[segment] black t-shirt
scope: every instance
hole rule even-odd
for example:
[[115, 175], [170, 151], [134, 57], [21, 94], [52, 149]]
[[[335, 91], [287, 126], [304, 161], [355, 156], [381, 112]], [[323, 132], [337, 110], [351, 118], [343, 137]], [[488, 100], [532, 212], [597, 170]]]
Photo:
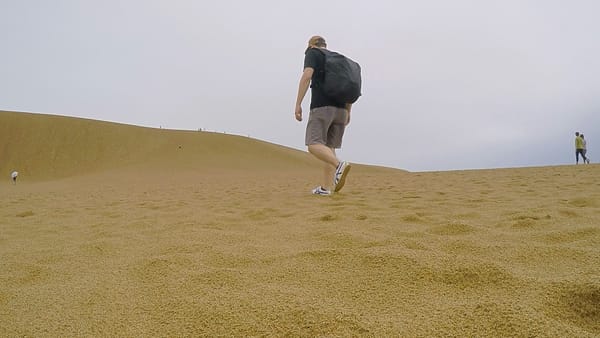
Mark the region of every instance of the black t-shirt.
[[304, 68], [310, 67], [314, 70], [311, 82], [311, 100], [310, 109], [327, 106], [333, 106], [342, 108], [346, 107], [344, 103], [339, 103], [323, 94], [320, 89], [320, 85], [323, 81], [324, 73], [325, 56], [316, 48], [309, 48], [305, 53]]

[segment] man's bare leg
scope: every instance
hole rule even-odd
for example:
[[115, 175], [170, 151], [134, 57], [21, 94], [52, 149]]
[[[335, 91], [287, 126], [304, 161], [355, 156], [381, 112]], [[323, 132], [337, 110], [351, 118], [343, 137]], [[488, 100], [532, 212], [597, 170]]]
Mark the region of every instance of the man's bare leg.
[[312, 154], [318, 159], [324, 162], [322, 183], [321, 184], [322, 187], [328, 190], [332, 190], [333, 180], [335, 170], [339, 162], [334, 149], [322, 144], [314, 144], [308, 146], [308, 151]]

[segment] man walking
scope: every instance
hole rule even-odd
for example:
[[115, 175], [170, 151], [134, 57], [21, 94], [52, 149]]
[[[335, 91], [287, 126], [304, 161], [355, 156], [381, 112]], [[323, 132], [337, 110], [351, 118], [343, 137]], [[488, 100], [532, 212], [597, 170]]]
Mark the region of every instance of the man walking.
[[579, 160], [579, 155], [581, 154], [583, 160], [583, 164], [587, 162], [587, 160], [584, 149], [585, 149], [584, 143], [584, 139], [581, 137], [579, 132], [575, 132], [576, 138], [575, 138], [576, 158], [576, 164], [578, 164]]
[[590, 164], [590, 160], [588, 156], [587, 155], [587, 143], [586, 141], [583, 133], [581, 133], [580, 136], [582, 140], [583, 152], [582, 152], [585, 157], [584, 163]]
[[343, 188], [348, 173], [351, 167], [348, 162], [339, 160], [336, 155], [335, 150], [341, 148], [342, 140], [345, 128], [350, 121], [351, 104], [343, 102], [337, 102], [323, 93], [320, 85], [323, 81], [324, 75], [325, 55], [318, 50], [327, 48], [325, 38], [318, 36], [313, 36], [309, 41], [304, 60], [304, 69], [300, 80], [295, 109], [295, 117], [297, 121], [302, 121], [302, 109], [301, 104], [310, 86], [311, 90], [310, 114], [306, 129], [305, 143], [308, 147], [308, 151], [323, 163], [323, 175], [321, 184], [312, 191], [315, 195], [331, 195], [332, 191], [337, 192]]

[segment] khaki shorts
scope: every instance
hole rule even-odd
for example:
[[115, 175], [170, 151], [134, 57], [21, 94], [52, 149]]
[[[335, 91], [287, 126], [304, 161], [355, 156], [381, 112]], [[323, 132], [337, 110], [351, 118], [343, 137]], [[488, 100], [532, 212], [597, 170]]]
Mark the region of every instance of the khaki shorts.
[[348, 111], [344, 108], [340, 108], [332, 106], [327, 106], [323, 107], [319, 107], [311, 110], [307, 125], [305, 141], [305, 145], [322, 144], [332, 148], [341, 148], [343, 135], [344, 134], [347, 118]]

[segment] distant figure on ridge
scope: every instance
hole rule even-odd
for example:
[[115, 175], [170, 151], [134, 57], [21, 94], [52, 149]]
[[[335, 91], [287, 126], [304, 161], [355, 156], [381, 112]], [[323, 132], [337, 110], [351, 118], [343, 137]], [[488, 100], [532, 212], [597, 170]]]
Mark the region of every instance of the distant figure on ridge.
[[[341, 148], [345, 128], [349, 124], [352, 104], [360, 97], [360, 66], [353, 61], [326, 49], [327, 45], [325, 39], [320, 36], [312, 36], [309, 41], [305, 53], [303, 74], [300, 79], [295, 108], [295, 117], [298, 122], [303, 120], [301, 104], [310, 86], [311, 94], [310, 113], [306, 128], [305, 143], [310, 153], [323, 162], [323, 177], [320, 185], [311, 191], [316, 195], [330, 195], [341, 190], [345, 183], [346, 177], [351, 167], [349, 162], [338, 160], [335, 150]], [[337, 81], [330, 75], [337, 69], [341, 69], [337, 65], [346, 66], [343, 71], [335, 73]], [[333, 65], [325, 69], [326, 62]]]
[[584, 163], [590, 164], [590, 160], [588, 156], [587, 155], [587, 143], [585, 139], [583, 132], [580, 136], [583, 142], [583, 154], [585, 157]]
[[18, 175], [18, 172], [17, 171], [13, 171], [11, 174], [11, 177], [13, 181], [13, 184], [16, 184], [17, 179]]
[[584, 163], [588, 162], [587, 161], [587, 159], [585, 155], [584, 148], [584, 140], [581, 136], [579, 132], [575, 132], [576, 138], [575, 138], [576, 158], [576, 164], [578, 164], [579, 160], [579, 156], [581, 153]]

